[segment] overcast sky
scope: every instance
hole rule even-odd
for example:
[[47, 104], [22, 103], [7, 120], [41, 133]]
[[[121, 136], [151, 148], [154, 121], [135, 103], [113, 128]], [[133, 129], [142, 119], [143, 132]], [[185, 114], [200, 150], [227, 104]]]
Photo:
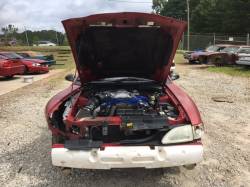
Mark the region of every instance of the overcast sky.
[[[61, 24], [61, 20], [74, 17], [79, 17], [97, 13], [110, 12], [130, 11], [147, 12], [151, 12], [152, 5], [151, 0], [0, 0], [0, 28], [9, 24], [13, 24], [18, 27], [20, 31], [24, 30], [24, 27], [31, 30], [51, 29], [55, 29], [59, 31], [63, 31], [63, 28]], [[133, 2], [135, 3], [128, 3]]]

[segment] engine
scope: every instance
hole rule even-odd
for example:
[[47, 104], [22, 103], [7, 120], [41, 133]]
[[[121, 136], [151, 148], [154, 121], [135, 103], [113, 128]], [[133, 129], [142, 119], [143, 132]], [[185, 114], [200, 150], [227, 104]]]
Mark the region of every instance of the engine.
[[113, 116], [117, 115], [121, 116], [126, 115], [137, 115], [150, 112], [152, 113], [156, 105], [158, 95], [142, 95], [136, 90], [129, 91], [125, 90], [118, 90], [114, 91], [107, 91], [95, 93], [94, 96], [89, 99], [89, 101], [86, 106], [85, 106], [81, 109], [79, 111], [76, 116], [77, 119], [84, 117], [88, 117], [93, 116], [91, 117], [102, 116]]
[[[174, 106], [166, 99], [160, 99], [165, 94], [160, 91], [150, 90], [122, 89], [115, 89], [109, 90], [105, 89], [105, 90], [85, 92], [79, 97], [77, 96], [75, 102], [73, 98], [66, 103], [63, 112], [63, 121], [66, 131], [86, 140], [87, 144], [98, 141], [100, 143], [119, 142], [122, 144], [129, 144], [159, 141], [161, 137], [161, 135], [165, 133], [168, 127], [167, 124], [168, 118], [175, 118], [178, 116], [178, 112]], [[85, 104], [79, 104], [79, 98], [85, 98]]]

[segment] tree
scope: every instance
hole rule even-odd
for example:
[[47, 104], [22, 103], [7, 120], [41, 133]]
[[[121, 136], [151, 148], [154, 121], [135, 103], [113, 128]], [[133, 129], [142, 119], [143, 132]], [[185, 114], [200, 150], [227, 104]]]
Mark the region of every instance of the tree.
[[13, 25], [9, 24], [8, 26], [1, 28], [1, 30], [4, 34], [6, 36], [16, 34], [18, 30], [18, 28]]
[[[189, 0], [190, 4], [190, 22], [191, 32], [207, 33], [211, 33], [236, 34], [245, 34], [250, 32], [250, 0]], [[186, 0], [153, 0], [153, 9], [156, 13], [161, 15], [168, 16], [183, 20], [186, 20]]]
[[[187, 20], [187, 1], [185, 0], [153, 0], [153, 5], [152, 7], [155, 13], [165, 16], [173, 17], [177, 19], [183, 20]], [[189, 0], [190, 4], [190, 9], [192, 14], [192, 10], [199, 4], [200, 0]]]
[[153, 11], [154, 9], [156, 13], [162, 15], [177, 18], [175, 19], [186, 20], [186, 1], [184, 0], [167, 0], [169, 1], [163, 0], [153, 0]]
[[5, 40], [5, 44], [8, 44], [8, 37], [12, 37], [12, 39], [15, 39], [16, 33], [17, 35], [18, 28], [13, 25], [9, 24], [8, 26], [4, 27], [1, 28], [1, 30], [4, 34]]
[[237, 34], [244, 34], [250, 31], [250, 15], [249, 11], [250, 7], [250, 0], [200, 0], [200, 2], [193, 12], [191, 19], [193, 30], [197, 32], [214, 32], [218, 33]]

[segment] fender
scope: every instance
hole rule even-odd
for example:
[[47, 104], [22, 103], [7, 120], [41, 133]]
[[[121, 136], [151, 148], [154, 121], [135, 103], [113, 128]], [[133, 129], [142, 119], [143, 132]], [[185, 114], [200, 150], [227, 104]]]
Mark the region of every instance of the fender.
[[47, 104], [45, 108], [45, 114], [46, 118], [49, 117], [52, 112], [56, 110], [59, 106], [63, 102], [72, 95], [76, 94], [80, 89], [80, 86], [73, 83], [74, 84], [70, 86], [64, 90], [60, 92], [50, 99]]
[[197, 126], [201, 124], [202, 122], [200, 114], [198, 109], [193, 100], [178, 86], [172, 82], [168, 81], [166, 84], [166, 88], [171, 94], [172, 95], [178, 100], [180, 105], [181, 105], [190, 121], [192, 125]]

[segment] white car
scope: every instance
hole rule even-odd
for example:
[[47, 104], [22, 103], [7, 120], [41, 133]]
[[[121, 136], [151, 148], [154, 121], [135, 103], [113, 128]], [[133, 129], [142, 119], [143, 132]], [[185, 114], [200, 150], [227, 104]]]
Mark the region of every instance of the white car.
[[246, 54], [241, 54], [238, 56], [239, 58], [236, 62], [236, 64], [241, 65], [249, 65], [250, 67], [250, 53]]
[[244, 46], [240, 47], [240, 48], [237, 53], [238, 55], [238, 61], [237, 59], [236, 64], [241, 65], [250, 65], [250, 46]]
[[37, 44], [37, 46], [56, 46], [56, 44], [49, 41], [39, 41]]

